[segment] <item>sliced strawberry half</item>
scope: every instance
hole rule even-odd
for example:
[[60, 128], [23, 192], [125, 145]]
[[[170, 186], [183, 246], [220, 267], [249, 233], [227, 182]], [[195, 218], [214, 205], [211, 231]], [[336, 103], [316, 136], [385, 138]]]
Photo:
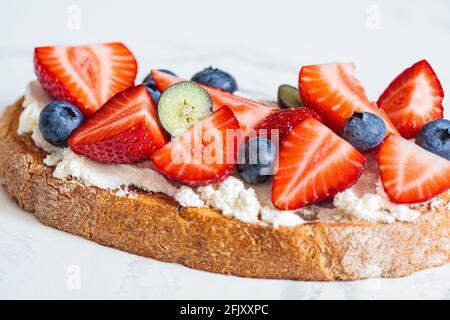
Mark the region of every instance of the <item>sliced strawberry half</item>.
[[323, 118], [324, 122], [337, 133], [340, 134], [342, 127], [347, 119], [351, 117], [354, 112], [370, 112], [378, 115], [384, 120], [388, 133], [398, 134], [397, 130], [383, 110], [379, 109], [375, 103], [369, 101], [362, 86], [355, 76], [355, 66], [351, 63], [330, 63], [328, 64], [305, 66], [301, 68], [299, 76], [299, 88], [300, 94], [305, 105], [317, 111]]
[[344, 190], [356, 183], [363, 171], [366, 158], [348, 143], [316, 119], [310, 117], [296, 125], [281, 143], [280, 148], [279, 158], [276, 164], [272, 190], [272, 202], [277, 208], [287, 210], [295, 210], [316, 202], [332, 198], [335, 194]]
[[174, 139], [169, 143], [151, 155], [151, 159], [158, 170], [163, 174], [170, 179], [180, 183], [192, 186], [200, 186], [219, 182], [231, 175], [235, 168], [237, 156], [237, 147], [239, 124], [231, 109], [224, 107], [216, 111], [210, 116], [195, 126], [189, 131]]
[[[202, 85], [201, 85], [210, 95], [213, 101], [214, 111], [219, 109], [224, 106], [228, 107], [233, 111], [245, 136], [251, 129], [255, 129], [267, 116], [277, 110], [276, 108], [269, 107], [265, 104], [254, 101], [249, 99], [243, 98], [221, 90]], [[185, 80], [181, 78], [156, 70], [152, 70], [152, 75], [159, 90], [162, 92], [172, 85]]]
[[43, 87], [53, 99], [66, 101], [76, 105], [87, 117], [95, 112], [108, 100], [117, 93], [133, 85], [137, 71], [137, 63], [131, 52], [122, 43], [109, 43], [105, 44], [63, 47], [36, 47], [34, 60], [36, 74]]
[[450, 188], [450, 161], [432, 153], [409, 141], [399, 136], [389, 135], [385, 140], [379, 149], [377, 161], [378, 160], [381, 178], [385, 191], [392, 200], [397, 203], [414, 203], [426, 201], [444, 192]]
[[292, 108], [288, 109], [284, 109], [278, 110], [271, 114], [259, 125], [258, 130], [258, 134], [266, 134], [267, 138], [270, 139], [272, 134], [272, 130], [279, 130], [278, 134], [280, 140], [283, 140], [286, 135], [300, 122], [305, 119], [309, 117], [313, 117], [317, 120], [321, 121], [321, 117], [313, 110], [308, 108]]
[[378, 100], [378, 106], [384, 110], [392, 121], [402, 136], [409, 139], [414, 138], [423, 126], [431, 121], [443, 118], [443, 112], [442, 101], [444, 97], [443, 89], [435, 73], [429, 63], [425, 60], [421, 60], [405, 70], [398, 76], [393, 81], [383, 93]]
[[149, 159], [151, 153], [168, 142], [168, 138], [158, 122], [155, 103], [144, 86], [131, 87], [113, 97], [97, 112], [77, 129], [69, 139], [68, 144], [75, 153], [88, 157], [96, 161], [106, 163], [131, 163]]

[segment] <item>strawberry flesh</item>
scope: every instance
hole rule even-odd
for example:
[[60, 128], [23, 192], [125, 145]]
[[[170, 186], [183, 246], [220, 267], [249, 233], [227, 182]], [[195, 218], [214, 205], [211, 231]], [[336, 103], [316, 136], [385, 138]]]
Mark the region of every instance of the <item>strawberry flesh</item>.
[[272, 202], [277, 208], [285, 210], [295, 210], [320, 201], [330, 199], [339, 192], [343, 191], [356, 183], [363, 171], [366, 158], [348, 143], [316, 119], [309, 117], [295, 126], [281, 143], [279, 157], [276, 166], [272, 189]]
[[103, 107], [84, 123], [73, 133], [68, 142], [71, 149], [76, 153], [85, 156], [102, 163], [131, 163], [148, 160], [151, 153], [168, 142], [168, 138], [158, 123], [155, 103], [143, 85], [131, 87], [110, 99]]
[[151, 159], [157, 170], [173, 181], [192, 186], [200, 186], [219, 182], [230, 176], [236, 167], [237, 155], [237, 147], [239, 124], [231, 109], [227, 107], [222, 107], [207, 118], [195, 126], [189, 131], [179, 136], [151, 155]]
[[278, 130], [279, 139], [283, 140], [286, 135], [300, 122], [305, 119], [309, 117], [315, 118], [316, 120], [321, 121], [321, 117], [313, 110], [308, 108], [292, 108], [286, 109], [278, 110], [267, 117], [259, 126], [258, 130], [258, 134], [266, 134], [267, 138], [271, 140], [272, 130]]
[[379, 149], [377, 159], [379, 166], [381, 178], [385, 191], [393, 202], [400, 203], [414, 203], [427, 201], [444, 192], [450, 188], [450, 161], [432, 153], [424, 149], [412, 142], [399, 136], [389, 135], [385, 140]]
[[[200, 84], [210, 95], [213, 101], [213, 112], [225, 106], [229, 107], [233, 112], [239, 122], [243, 135], [247, 135], [251, 129], [255, 129], [267, 116], [277, 110], [276, 108], [269, 107], [265, 104], [237, 96], [227, 92]], [[152, 75], [159, 90], [162, 92], [172, 85], [185, 80], [181, 78], [156, 70], [152, 70]]]
[[330, 63], [328, 64], [305, 66], [301, 68], [299, 76], [299, 89], [302, 100], [306, 106], [315, 110], [323, 117], [324, 123], [337, 133], [340, 134], [345, 121], [352, 116], [354, 112], [370, 112], [379, 116], [384, 120], [388, 133], [398, 134], [397, 130], [385, 113], [374, 103], [369, 101], [362, 86], [355, 76], [355, 66], [351, 63]]
[[36, 74], [42, 86], [54, 100], [66, 101], [73, 104], [79, 108], [85, 116], [89, 116], [96, 111], [115, 94], [133, 85], [137, 71], [137, 63], [131, 52], [122, 43], [107, 43], [109, 44], [88, 45], [72, 47], [40, 47], [35, 49], [34, 61]]
[[409, 139], [415, 137], [423, 126], [429, 122], [443, 118], [443, 112], [442, 101], [444, 97], [443, 89], [435, 73], [429, 63], [425, 60], [421, 60], [405, 70], [398, 76], [393, 81], [383, 93], [378, 100], [378, 106], [384, 110], [397, 128], [402, 136]]

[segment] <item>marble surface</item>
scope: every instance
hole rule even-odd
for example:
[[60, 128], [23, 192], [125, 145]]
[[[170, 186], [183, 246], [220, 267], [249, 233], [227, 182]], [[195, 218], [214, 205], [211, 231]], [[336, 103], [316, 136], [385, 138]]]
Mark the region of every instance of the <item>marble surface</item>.
[[[166, 67], [186, 77], [208, 65], [220, 66], [235, 75], [243, 91], [274, 99], [279, 83], [296, 83], [300, 65], [333, 61], [352, 61], [356, 63], [358, 76], [364, 84], [371, 99], [375, 99], [396, 74], [419, 59], [426, 58], [433, 65], [446, 91], [450, 90], [450, 23], [448, 17], [450, 2], [436, 0], [430, 8], [422, 1], [322, 1], [222, 1], [179, 1], [168, 3], [161, 1], [38, 1], [21, 0], [2, 4], [0, 15], [0, 29], [4, 31], [0, 45], [0, 105], [1, 111], [22, 94], [28, 81], [33, 79], [32, 48], [39, 45], [85, 43], [118, 40], [124, 41], [138, 57], [140, 68], [139, 80], [152, 68]], [[450, 299], [450, 265], [421, 272], [409, 277], [397, 279], [375, 279], [351, 282], [322, 283], [249, 279], [211, 274], [132, 255], [104, 247], [75, 236], [43, 226], [31, 215], [21, 210], [0, 190], [0, 298], [40, 298], [77, 299], [85, 298], [194, 299], [398, 299]], [[443, 106], [450, 108], [447, 98]]]

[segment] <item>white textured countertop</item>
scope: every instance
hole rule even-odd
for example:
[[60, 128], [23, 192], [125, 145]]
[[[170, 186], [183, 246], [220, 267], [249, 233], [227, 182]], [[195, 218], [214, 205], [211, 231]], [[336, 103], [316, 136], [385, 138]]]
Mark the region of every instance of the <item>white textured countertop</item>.
[[[418, 1], [356, 1], [339, 2], [329, 1], [302, 4], [297, 1], [277, 1], [265, 6], [262, 1], [180, 2], [176, 4], [142, 1], [44, 1], [36, 2], [21, 0], [2, 4], [0, 15], [0, 29], [7, 32], [0, 43], [0, 105], [1, 111], [22, 94], [27, 83], [33, 78], [32, 49], [38, 45], [87, 43], [117, 40], [125, 42], [136, 55], [140, 66], [140, 81], [151, 68], [168, 68], [186, 78], [210, 64], [222, 68], [235, 75], [242, 90], [269, 98], [275, 98], [277, 86], [282, 83], [296, 84], [298, 71], [301, 65], [334, 61], [352, 61], [356, 63], [358, 76], [365, 86], [370, 98], [374, 100], [398, 73], [416, 61], [425, 58], [433, 65], [446, 91], [450, 95], [450, 3], [444, 0], [434, 1], [432, 7], [425, 7], [426, 2]], [[211, 274], [124, 253], [44, 226], [33, 216], [23, 211], [0, 190], [0, 298], [150, 298], [269, 299], [348, 299], [431, 298], [450, 299], [450, 265], [426, 271], [401, 279], [378, 279], [350, 282], [321, 283], [249, 279]], [[450, 108], [447, 97], [443, 107]]]

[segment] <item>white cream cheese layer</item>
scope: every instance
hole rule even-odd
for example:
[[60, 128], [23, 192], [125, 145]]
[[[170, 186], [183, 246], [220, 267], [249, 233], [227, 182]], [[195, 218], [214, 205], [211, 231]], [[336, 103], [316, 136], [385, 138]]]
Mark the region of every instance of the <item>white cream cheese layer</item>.
[[218, 184], [201, 187], [195, 189], [185, 186], [177, 187], [155, 170], [149, 162], [130, 165], [112, 165], [99, 163], [76, 154], [69, 149], [59, 149], [48, 144], [41, 135], [39, 129], [39, 115], [41, 111], [51, 100], [43, 90], [38, 81], [32, 81], [27, 88], [23, 105], [24, 109], [20, 117], [18, 129], [18, 134], [30, 133], [36, 145], [44, 150], [49, 154], [44, 161], [46, 165], [55, 167], [53, 175], [60, 179], [76, 178], [83, 184], [111, 190], [122, 196], [130, 196], [122, 189], [130, 186], [134, 186], [149, 192], [159, 192], [172, 196], [182, 207], [210, 207], [221, 211], [225, 216], [229, 216], [248, 223], [262, 223], [272, 225], [276, 228], [280, 226], [295, 226], [306, 222], [301, 217], [323, 220], [341, 220], [356, 219], [377, 222], [391, 223], [395, 221], [413, 221], [419, 216], [419, 212], [408, 206], [395, 204], [389, 201], [381, 188], [376, 186], [379, 179], [375, 161], [370, 159], [363, 175], [355, 186], [335, 196], [333, 203], [335, 208], [326, 208], [314, 206], [295, 211], [285, 211], [274, 208], [271, 202], [271, 182], [257, 186], [249, 186], [236, 177], [230, 177]]
[[43, 138], [39, 129], [39, 117], [42, 110], [51, 100], [37, 81], [33, 81], [27, 86], [23, 103], [24, 109], [19, 119], [19, 123], [17, 131], [19, 135], [29, 132], [36, 145], [48, 153], [58, 151], [58, 148], [55, 147], [46, 142], [44, 138]]
[[66, 179], [71, 177], [75, 177], [83, 182], [83, 184], [90, 186], [95, 186], [104, 189], [116, 190], [126, 186], [134, 186], [148, 192], [160, 192], [173, 197], [177, 194], [178, 189], [170, 183], [160, 174], [151, 168], [151, 163], [145, 162], [138, 165], [117, 164], [115, 165], [99, 163], [76, 154], [68, 148], [51, 154], [43, 162], [50, 166], [55, 166], [53, 176], [60, 179]]
[[421, 213], [406, 205], [396, 204], [390, 201], [382, 186], [378, 170], [378, 166], [375, 159], [375, 154], [368, 154], [364, 173], [355, 185], [343, 192], [339, 193], [334, 197], [333, 204], [341, 214], [346, 215], [352, 218], [374, 222], [392, 223], [396, 221], [408, 222], [413, 221], [419, 217]]

